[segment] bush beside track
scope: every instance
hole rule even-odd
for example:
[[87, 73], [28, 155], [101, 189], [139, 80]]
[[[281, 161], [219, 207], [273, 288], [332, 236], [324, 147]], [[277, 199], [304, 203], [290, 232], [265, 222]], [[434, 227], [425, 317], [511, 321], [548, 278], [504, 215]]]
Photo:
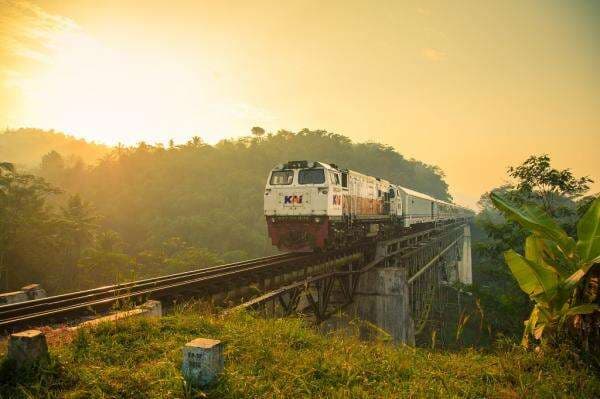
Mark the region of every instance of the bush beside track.
[[[537, 354], [507, 344], [490, 352], [469, 349], [453, 352], [391, 346], [384, 341], [364, 343], [354, 338], [337, 334], [321, 335], [300, 318], [266, 320], [244, 313], [217, 316], [199, 309], [197, 305], [187, 305], [172, 315], [157, 319], [137, 318], [102, 324], [92, 329], [82, 329], [69, 339], [51, 341], [51, 360], [37, 367], [16, 371], [7, 360], [0, 365], [0, 398], [106, 398], [186, 398], [201, 397], [222, 398], [265, 397], [340, 397], [477, 397], [500, 398], [535, 397], [600, 397], [600, 380], [589, 368], [568, 351]], [[180, 374], [182, 346], [195, 337], [209, 337], [224, 340], [226, 347], [225, 372], [220, 380], [205, 392], [189, 392]]]

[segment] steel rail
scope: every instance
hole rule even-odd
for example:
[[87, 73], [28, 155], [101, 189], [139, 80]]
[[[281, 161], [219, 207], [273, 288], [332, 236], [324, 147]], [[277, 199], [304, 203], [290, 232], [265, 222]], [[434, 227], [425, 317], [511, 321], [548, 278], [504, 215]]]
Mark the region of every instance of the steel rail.
[[124, 283], [64, 294], [39, 299], [0, 306], [0, 320], [13, 314], [18, 313], [52, 308], [62, 304], [74, 303], [85, 299], [103, 295], [112, 295], [116, 292], [139, 287], [143, 285], [152, 284], [160, 284], [163, 282], [175, 279], [184, 279], [228, 268], [237, 268], [249, 264], [253, 264], [259, 262], [271, 261], [273, 262], [294, 257], [294, 254], [286, 253], [268, 257], [254, 259], [222, 265], [213, 266], [206, 268], [166, 275]]
[[124, 300], [145, 297], [160, 298], [187, 288], [204, 285], [209, 282], [217, 282], [226, 278], [241, 277], [250, 273], [275, 267], [288, 265], [289, 263], [314, 257], [314, 254], [284, 254], [214, 267], [171, 275], [129, 283], [125, 288], [121, 285], [111, 286], [113, 290], [107, 290], [103, 287], [89, 291], [101, 290], [90, 294], [85, 294], [74, 297], [52, 302], [35, 304], [4, 312], [0, 318], [0, 329], [4, 330], [17, 325], [25, 325], [35, 320], [51, 319], [60, 316], [65, 316], [90, 309], [99, 310], [106, 310], [114, 304]]
[[78, 291], [32, 300], [12, 304], [0, 305], [0, 320], [6, 312], [27, 308], [36, 305], [56, 303], [64, 300], [71, 299], [83, 298], [93, 294], [97, 294], [107, 292], [111, 292], [115, 290], [131, 288], [143, 283], [147, 283], [158, 282], [170, 278], [190, 276], [212, 270], [216, 270], [229, 266], [241, 266], [250, 263], [260, 261], [285, 259], [296, 255], [292, 253], [285, 253], [267, 257], [250, 259], [248, 260], [221, 265], [214, 266], [166, 275], [116, 284], [98, 287], [91, 289]]

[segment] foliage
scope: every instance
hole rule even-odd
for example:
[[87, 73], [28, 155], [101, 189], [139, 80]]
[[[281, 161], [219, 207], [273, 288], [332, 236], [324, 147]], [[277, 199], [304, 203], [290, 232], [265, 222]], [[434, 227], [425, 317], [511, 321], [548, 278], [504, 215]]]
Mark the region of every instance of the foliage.
[[10, 288], [7, 281], [13, 281], [19, 283], [25, 283], [20, 277], [24, 275], [42, 275], [47, 272], [49, 260], [43, 258], [52, 251], [56, 243], [55, 238], [58, 226], [55, 219], [50, 216], [46, 209], [45, 198], [58, 191], [42, 179], [31, 175], [17, 173], [14, 168], [4, 166], [0, 175], [0, 232], [0, 283], [3, 289]]
[[79, 283], [82, 287], [92, 287], [97, 286], [99, 282], [121, 282], [136, 278], [136, 263], [131, 257], [122, 252], [122, 242], [118, 234], [112, 231], [104, 231], [97, 234], [95, 238], [95, 245], [87, 248], [83, 251], [77, 265], [81, 272], [81, 277]]
[[[1, 371], [0, 396], [15, 398], [35, 397], [90, 398], [114, 397], [125, 398], [183, 398], [188, 397], [231, 398], [287, 398], [310, 397], [320, 398], [445, 397], [599, 397], [600, 381], [590, 368], [565, 350], [549, 351], [542, 356], [508, 344], [488, 353], [470, 349], [457, 352], [445, 352], [401, 346], [396, 347], [380, 342], [362, 342], [353, 337], [336, 334], [321, 335], [299, 318], [264, 319], [243, 313], [215, 317], [189, 305], [173, 314], [159, 319], [132, 319], [103, 324], [93, 329], [80, 330], [71, 342], [51, 347], [51, 362], [37, 369], [17, 371], [7, 367]], [[217, 383], [205, 391], [190, 391], [181, 378], [182, 345], [198, 336], [221, 339], [225, 345], [225, 369]]]
[[125, 250], [126, 246], [119, 234], [100, 226], [102, 219], [91, 204], [78, 195], [67, 196], [65, 205], [59, 208], [49, 206], [49, 198], [59, 195], [60, 191], [39, 177], [19, 173], [11, 166], [2, 165], [0, 178], [0, 283], [5, 290], [14, 290], [32, 282], [40, 283], [51, 293], [87, 288], [139, 278], [209, 266], [223, 262], [215, 254], [203, 248], [192, 247], [180, 241], [180, 245], [163, 252], [163, 246], [158, 246], [150, 257], [139, 254], [128, 254]]
[[540, 200], [545, 211], [553, 215], [556, 211], [554, 202], [559, 198], [563, 197], [572, 198], [578, 197], [589, 190], [589, 183], [594, 182], [589, 177], [585, 176], [576, 178], [569, 169], [559, 170], [552, 168], [550, 164], [550, 157], [545, 154], [538, 156], [531, 156], [520, 165], [516, 167], [508, 167], [508, 173], [512, 178], [517, 179], [516, 190], [528, 199], [535, 198]]
[[531, 334], [537, 339], [552, 340], [570, 316], [592, 313], [599, 307], [595, 304], [573, 302], [574, 293], [579, 283], [594, 264], [600, 261], [600, 199], [596, 200], [577, 224], [578, 238], [576, 243], [550, 216], [535, 205], [527, 204], [519, 206], [503, 198], [496, 193], [492, 193], [491, 198], [495, 206], [506, 214], [508, 218], [517, 222], [532, 233], [526, 237], [525, 248], [525, 257], [512, 250], [504, 252], [505, 260], [523, 291], [536, 303], [526, 323], [523, 342], [526, 346]]
[[[474, 284], [471, 291], [481, 299], [482, 305], [485, 309], [494, 334], [501, 334], [516, 337], [522, 333], [522, 325], [520, 321], [526, 319], [531, 311], [531, 303], [528, 297], [519, 287], [503, 260], [503, 253], [511, 248], [520, 253], [524, 252], [524, 244], [529, 231], [519, 224], [507, 219], [493, 206], [489, 193], [484, 193], [479, 202], [482, 211], [476, 216], [473, 234]], [[579, 198], [590, 179], [586, 177], [576, 177], [568, 170], [556, 170], [550, 166], [550, 158], [546, 155], [528, 157], [521, 165], [509, 168], [509, 177], [513, 177], [513, 182], [494, 189], [493, 192], [518, 205], [533, 203], [548, 211], [561, 228], [570, 236], [576, 236], [576, 222], [585, 211], [595, 196]]]
[[261, 137], [265, 134], [265, 130], [263, 128], [256, 126], [251, 129], [251, 131], [252, 135], [257, 137]]

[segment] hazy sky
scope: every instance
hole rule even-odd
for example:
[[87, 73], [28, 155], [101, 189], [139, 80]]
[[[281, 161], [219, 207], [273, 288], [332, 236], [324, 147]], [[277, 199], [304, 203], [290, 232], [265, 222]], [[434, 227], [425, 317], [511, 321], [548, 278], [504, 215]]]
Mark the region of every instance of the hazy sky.
[[504, 182], [506, 166], [517, 164], [532, 153], [549, 153], [557, 167], [571, 167], [575, 173], [600, 178], [600, 1], [318, 1], [278, 2], [90, 0], [0, 1], [0, 126], [52, 128], [105, 143], [176, 140], [182, 141], [197, 133], [210, 143], [221, 138], [248, 134], [250, 127], [258, 125], [270, 130], [325, 129], [350, 136], [355, 141], [379, 141], [393, 146], [403, 154], [442, 167], [457, 202], [472, 205], [483, 192]]

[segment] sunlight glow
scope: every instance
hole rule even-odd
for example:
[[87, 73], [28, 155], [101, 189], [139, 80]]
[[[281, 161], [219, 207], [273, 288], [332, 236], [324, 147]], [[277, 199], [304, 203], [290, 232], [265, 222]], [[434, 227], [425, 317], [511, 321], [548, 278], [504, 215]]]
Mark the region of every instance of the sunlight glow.
[[176, 129], [191, 132], [198, 126], [191, 126], [195, 118], [181, 118], [185, 115], [193, 115], [195, 106], [206, 101], [203, 95], [200, 73], [193, 73], [174, 60], [166, 60], [159, 57], [143, 58], [112, 51], [84, 35], [76, 33], [63, 36], [49, 68], [38, 76], [24, 82], [23, 86], [27, 110], [33, 110], [32, 120], [38, 124], [74, 132], [85, 132], [86, 136], [100, 141], [112, 143], [120, 142], [127, 143], [139, 140], [135, 132], [165, 133]]
[[[579, 175], [598, 175], [600, 84], [598, 69], [600, 58], [597, 43], [600, 9], [594, 5], [553, 4], [540, 12], [539, 6], [526, 2], [461, 2], [450, 7], [432, 4], [415, 6], [402, 2], [348, 7], [348, 2], [298, 2], [276, 6], [263, 2], [234, 6], [226, 2], [151, 2], [143, 7], [133, 0], [98, 2], [85, 6], [76, 1], [0, 1], [0, 128], [32, 127], [57, 130], [76, 136], [109, 144], [147, 142], [184, 142], [196, 135], [208, 143], [249, 134], [251, 126], [260, 126], [273, 133], [278, 130], [323, 129], [347, 135], [356, 141], [375, 141], [395, 146], [404, 156], [442, 167], [456, 198], [463, 196], [472, 205], [482, 192], [498, 185], [508, 165], [516, 164], [532, 154], [550, 153], [559, 167], [570, 167]], [[478, 165], [478, 180], [465, 165], [466, 161]]]

